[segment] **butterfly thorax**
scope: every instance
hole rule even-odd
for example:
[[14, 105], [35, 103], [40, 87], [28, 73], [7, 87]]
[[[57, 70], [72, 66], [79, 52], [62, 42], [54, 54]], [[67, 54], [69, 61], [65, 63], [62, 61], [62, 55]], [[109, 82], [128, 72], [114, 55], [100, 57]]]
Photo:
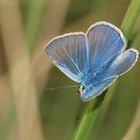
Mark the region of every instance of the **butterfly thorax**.
[[98, 69], [97, 71], [93, 73], [92, 68], [91, 69], [87, 69], [86, 73], [85, 74], [86, 76], [80, 86], [79, 91], [81, 99], [85, 99], [83, 100], [89, 99], [93, 92], [96, 92], [94, 91], [99, 89], [97, 88], [96, 88], [102, 81], [106, 79], [107, 78], [105, 78], [111, 66], [111, 65], [117, 56], [111, 58], [110, 59], [105, 61]]
[[85, 73], [85, 77], [82, 79], [84, 79], [82, 83], [82, 85], [86, 86], [91, 85], [95, 86], [97, 84], [101, 81], [105, 79], [105, 77], [107, 74], [111, 66], [111, 65], [117, 56], [113, 56], [113, 57], [107, 60], [102, 64], [101, 63], [99, 68], [95, 68], [98, 70], [94, 71], [94, 66], [93, 66], [88, 69], [87, 70]]

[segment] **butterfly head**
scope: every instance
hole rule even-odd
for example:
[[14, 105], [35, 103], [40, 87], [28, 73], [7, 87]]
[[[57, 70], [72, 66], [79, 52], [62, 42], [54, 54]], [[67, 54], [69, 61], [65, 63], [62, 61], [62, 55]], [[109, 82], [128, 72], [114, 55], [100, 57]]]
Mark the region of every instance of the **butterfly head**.
[[81, 85], [79, 89], [80, 97], [83, 102], [85, 102], [91, 100], [91, 96], [93, 93], [94, 87], [90, 85], [87, 86]]
[[80, 94], [85, 90], [85, 86], [81, 84], [79, 88], [78, 93], [80, 93]]

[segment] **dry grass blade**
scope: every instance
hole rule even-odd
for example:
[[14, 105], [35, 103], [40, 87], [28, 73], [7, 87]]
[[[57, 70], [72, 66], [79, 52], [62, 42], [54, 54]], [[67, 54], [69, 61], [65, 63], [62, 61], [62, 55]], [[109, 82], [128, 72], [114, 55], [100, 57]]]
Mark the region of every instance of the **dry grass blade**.
[[[46, 80], [46, 76], [47, 77], [49, 76], [44, 74], [48, 74], [52, 66], [50, 62], [47, 58], [44, 51], [44, 48], [43, 48], [45, 44], [48, 41], [53, 37], [57, 35], [61, 32], [62, 27], [64, 23], [65, 15], [66, 15], [69, 3], [70, 0], [58, 0], [60, 1], [52, 0], [48, 0], [48, 8], [45, 19], [43, 25], [43, 34], [41, 34], [39, 42], [41, 42], [36, 46], [42, 46], [40, 47], [36, 47], [36, 49], [33, 55], [32, 63], [33, 65], [33, 69], [36, 70], [35, 73], [36, 77], [36, 81], [38, 81], [37, 85], [41, 88], [40, 89], [39, 91], [43, 89]], [[55, 10], [58, 9], [60, 10]]]
[[125, 135], [122, 140], [135, 140], [135, 138], [137, 130], [140, 126], [140, 101], [139, 101], [136, 111], [134, 118], [132, 121], [132, 122], [129, 127], [129, 129], [128, 129], [126, 134]]
[[0, 11], [1, 15], [0, 17], [1, 23], [2, 37], [5, 51], [8, 63], [9, 71], [9, 77], [12, 90], [13, 93], [15, 97], [17, 113], [17, 119], [18, 129], [16, 130], [16, 134], [14, 140], [16, 139], [21, 140], [42, 140], [41, 128], [39, 119], [38, 108], [37, 97], [36, 99], [37, 92], [32, 72], [30, 61], [28, 54], [25, 49], [26, 49], [25, 45], [26, 45], [24, 38], [24, 34], [23, 34], [21, 18], [18, 2], [17, 0], [1, 0], [0, 3], [1, 7]]

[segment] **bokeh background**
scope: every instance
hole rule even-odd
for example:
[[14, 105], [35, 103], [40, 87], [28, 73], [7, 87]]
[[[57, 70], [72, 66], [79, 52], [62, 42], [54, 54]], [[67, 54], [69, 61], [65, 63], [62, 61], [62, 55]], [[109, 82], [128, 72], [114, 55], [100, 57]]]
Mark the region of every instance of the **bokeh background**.
[[[50, 90], [51, 87], [63, 87], [76, 84], [59, 71], [57, 68], [52, 65], [44, 51], [44, 45], [52, 38], [63, 33], [81, 31], [85, 32], [90, 25], [98, 21], [108, 21], [120, 27], [131, 0], [0, 0], [0, 140], [72, 140], [78, 126], [87, 103], [82, 103], [77, 92], [78, 87]], [[103, 103], [88, 140], [139, 140], [140, 138], [140, 63], [139, 59], [136, 66], [129, 72], [117, 80], [117, 86], [113, 92], [106, 96]], [[134, 25], [130, 38], [128, 41], [128, 47], [133, 47], [140, 50], [140, 13]]]

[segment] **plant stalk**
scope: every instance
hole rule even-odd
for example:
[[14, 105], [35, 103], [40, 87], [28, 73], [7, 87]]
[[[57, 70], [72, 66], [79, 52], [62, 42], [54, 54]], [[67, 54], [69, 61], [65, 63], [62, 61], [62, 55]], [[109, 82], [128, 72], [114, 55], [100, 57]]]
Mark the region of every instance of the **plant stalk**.
[[[104, 98], [105, 93], [102, 94], [102, 95], [90, 102], [89, 103], [87, 106], [87, 107], [83, 115], [83, 118], [82, 118], [79, 126], [76, 132], [75, 136], [73, 140], [87, 140], [90, 133], [95, 122], [96, 118], [98, 115], [99, 109], [100, 111], [101, 104]], [[140, 0], [131, 0], [130, 4], [127, 11], [121, 26], [121, 28], [127, 39], [129, 39], [134, 25], [137, 18], [139, 14], [140, 10]], [[108, 93], [110, 91], [109, 89]], [[114, 87], [116, 87], [115, 85]], [[111, 94], [113, 94], [112, 92]]]

